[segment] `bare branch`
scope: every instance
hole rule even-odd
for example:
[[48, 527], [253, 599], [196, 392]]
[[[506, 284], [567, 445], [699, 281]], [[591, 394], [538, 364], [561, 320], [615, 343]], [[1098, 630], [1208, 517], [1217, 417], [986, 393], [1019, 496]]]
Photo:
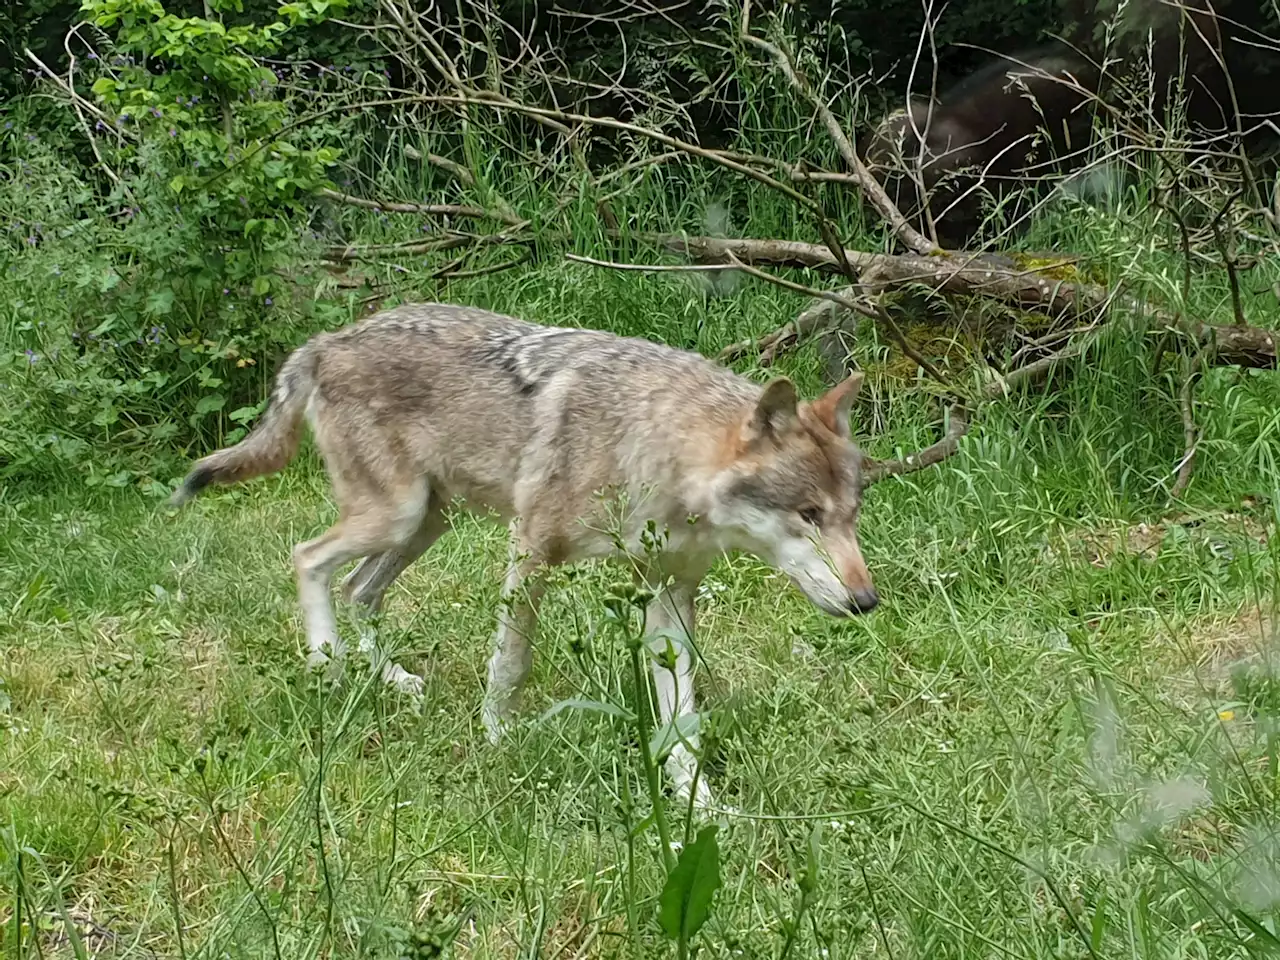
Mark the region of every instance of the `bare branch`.
[[920, 254], [936, 254], [942, 252], [938, 245], [918, 232], [905, 218], [859, 157], [852, 142], [826, 103], [799, 74], [788, 55], [779, 46], [749, 34], [748, 9], [743, 9], [742, 36], [744, 40], [770, 55], [790, 84], [812, 105], [835, 144], [860, 189], [897, 235], [909, 248]]
[[[778, 353], [834, 322], [835, 318], [850, 311], [845, 301], [852, 298], [857, 292], [855, 288], [850, 287], [839, 291], [836, 296], [814, 296], [809, 305], [798, 314], [796, 318], [764, 337], [747, 339], [730, 345], [721, 350], [717, 358], [722, 363], [731, 362], [758, 350], [758, 364], [763, 367], [771, 366]], [[790, 286], [788, 282], [772, 276], [771, 281], [785, 287]]]
[[476, 184], [475, 177], [466, 167], [459, 163], [446, 157], [432, 153], [422, 154], [411, 146], [405, 145], [404, 153], [412, 159], [424, 159], [430, 164], [446, 171], [465, 186], [473, 188]]
[[603, 260], [582, 255], [565, 254], [564, 259], [571, 261], [625, 272], [666, 273], [704, 273], [734, 271], [740, 268], [731, 264], [675, 264], [661, 265], [625, 263]]
[[864, 457], [863, 483], [866, 487], [888, 477], [905, 475], [938, 464], [959, 451], [960, 440], [968, 433], [971, 418], [987, 405], [1010, 394], [1013, 390], [1023, 388], [1043, 381], [1061, 363], [1079, 355], [1083, 348], [1084, 340], [1078, 340], [1057, 352], [1009, 372], [988, 382], [981, 392], [979, 400], [969, 408], [957, 402], [948, 409], [949, 426], [942, 439], [917, 452], [894, 460], [877, 460]]
[[969, 421], [962, 407], [958, 403], [948, 409], [948, 427], [943, 437], [932, 445], [898, 459], [880, 460], [864, 457], [863, 464], [863, 486], [869, 486], [891, 476], [900, 476], [934, 466], [958, 452], [960, 440], [969, 432]]
[[525, 243], [529, 241], [498, 234], [483, 236], [454, 232], [450, 232], [432, 239], [382, 245], [350, 245], [330, 247], [323, 252], [322, 259], [332, 262], [348, 262], [376, 260], [386, 258], [434, 253], [467, 247], [477, 248], [494, 245]]
[[514, 227], [525, 225], [526, 221], [510, 213], [490, 210], [466, 205], [440, 204], [422, 204], [398, 201], [377, 201], [357, 197], [326, 188], [316, 191], [319, 196], [346, 205], [383, 212], [494, 220]]

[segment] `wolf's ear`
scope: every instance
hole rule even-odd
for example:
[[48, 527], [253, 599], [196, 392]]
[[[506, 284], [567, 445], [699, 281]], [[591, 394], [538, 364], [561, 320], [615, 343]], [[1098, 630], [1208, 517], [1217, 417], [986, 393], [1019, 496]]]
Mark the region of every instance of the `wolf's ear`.
[[785, 377], [774, 379], [767, 384], [746, 427], [747, 440], [755, 440], [778, 435], [793, 423], [797, 417], [798, 398], [793, 383]]
[[809, 406], [812, 411], [826, 427], [847, 440], [851, 434], [849, 421], [852, 405], [858, 394], [864, 380], [864, 372], [856, 371]]

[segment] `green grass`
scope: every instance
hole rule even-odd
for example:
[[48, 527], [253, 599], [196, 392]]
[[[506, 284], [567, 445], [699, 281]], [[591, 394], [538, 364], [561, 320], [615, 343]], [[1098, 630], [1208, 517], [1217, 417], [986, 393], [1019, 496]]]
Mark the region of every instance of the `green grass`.
[[[822, 824], [822, 868], [791, 958], [1232, 957], [1277, 953], [1280, 889], [1276, 828], [1280, 687], [1275, 680], [1280, 386], [1274, 373], [1214, 371], [1199, 388], [1200, 465], [1183, 504], [1166, 495], [1184, 445], [1173, 380], [1151, 375], [1151, 353], [1124, 329], [1097, 342], [1085, 368], [982, 414], [959, 455], [931, 471], [881, 483], [868, 492], [860, 535], [883, 602], [874, 615], [843, 623], [826, 618], [756, 559], [725, 557], [706, 579], [699, 605], [700, 697], [718, 741], [708, 769], [716, 799], [737, 811], [719, 818], [723, 882], [699, 941], [711, 957], [778, 958], [800, 898], [798, 879], [810, 830]], [[569, 710], [537, 723], [546, 707], [575, 696], [633, 702], [623, 644], [600, 626], [614, 569], [601, 564], [563, 573], [548, 597], [522, 724], [500, 747], [487, 746], [477, 717], [505, 556], [504, 530], [480, 518], [461, 522], [389, 592], [381, 639], [427, 681], [422, 709], [380, 685], [355, 654], [336, 690], [305, 673], [289, 549], [333, 521], [325, 480], [310, 451], [282, 475], [204, 497], [172, 516], [160, 504], [177, 452], [156, 451], [156, 474], [89, 486], [63, 463], [0, 488], [0, 957], [429, 957], [421, 939], [464, 919], [453, 948], [457, 957], [544, 958], [674, 956], [655, 915], [664, 873], [634, 730], [609, 715]], [[634, 333], [708, 353], [796, 316], [803, 299], [748, 280], [727, 297], [704, 299], [679, 276], [617, 273], [556, 261], [446, 287], [426, 279], [448, 256], [369, 270], [392, 281], [397, 296], [476, 303], [536, 320]], [[936, 438], [936, 407], [864, 325], [854, 354], [871, 373], [853, 419], [857, 437], [875, 457], [915, 449]], [[813, 239], [807, 227], [771, 194], [725, 190], [665, 172], [617, 202], [624, 221], [693, 229], [707, 202], [730, 198], [749, 234]], [[1177, 290], [1177, 265], [1116, 219], [1073, 220], [1057, 228], [1133, 289]], [[17, 302], [58, 330], [71, 330], [55, 284], [38, 280], [71, 253], [52, 239], [0, 280], [5, 351], [33, 333]], [[417, 235], [414, 222], [338, 210], [341, 235], [386, 243]], [[1188, 308], [1204, 318], [1227, 318], [1223, 277], [1199, 273]], [[807, 345], [780, 363], [810, 397], [821, 387], [821, 358]], [[387, 169], [387, 196], [431, 196], [419, 169]], [[595, 247], [594, 214], [583, 201], [579, 252], [623, 260], [630, 251]], [[1250, 278], [1247, 310], [1262, 323], [1274, 308], [1266, 278]], [[522, 211], [547, 199], [519, 182], [500, 185]], [[354, 295], [332, 308], [358, 315]]]
[[[717, 798], [739, 812], [720, 818], [724, 883], [700, 939], [712, 956], [776, 957], [786, 936], [806, 834], [823, 823], [823, 869], [793, 957], [1223, 957], [1274, 951], [1279, 879], [1274, 855], [1277, 691], [1265, 658], [1274, 656], [1276, 474], [1265, 444], [1278, 396], [1271, 376], [1213, 376], [1205, 389], [1205, 454], [1187, 509], [1162, 527], [1168, 472], [1181, 452], [1178, 416], [1132, 375], [1139, 358], [1113, 348], [1044, 404], [1030, 398], [984, 418], [962, 454], [934, 471], [872, 488], [861, 533], [884, 605], [856, 622], [829, 621], [754, 559], [726, 557], [708, 577], [700, 609], [701, 695], [721, 740], [709, 772]], [[60, 910], [79, 926], [83, 950], [105, 956], [395, 956], [403, 939], [469, 910], [454, 948], [460, 957], [664, 956], [655, 907], [664, 874], [648, 812], [635, 734], [613, 717], [569, 711], [539, 725], [534, 718], [553, 702], [602, 690], [629, 699], [624, 651], [599, 632], [609, 567], [585, 567], [549, 595], [522, 727], [499, 748], [485, 745], [477, 714], [505, 552], [500, 526], [464, 519], [390, 593], [382, 638], [428, 679], [423, 710], [381, 687], [354, 655], [339, 689], [327, 689], [305, 674], [288, 549], [334, 519], [323, 478], [310, 454], [281, 476], [206, 497], [174, 516], [141, 491], [22, 485], [0, 495], [0, 626], [5, 638], [0, 765], [0, 942], [5, 956], [74, 956]], [[543, 320], [610, 327], [708, 351], [793, 313], [797, 300], [753, 285], [707, 306], [664, 277], [634, 277], [563, 265], [474, 285], [457, 295]], [[854, 415], [859, 437], [878, 456], [928, 440], [924, 403], [882, 381]], [[802, 350], [787, 367], [812, 391], [817, 383], [815, 356]]]

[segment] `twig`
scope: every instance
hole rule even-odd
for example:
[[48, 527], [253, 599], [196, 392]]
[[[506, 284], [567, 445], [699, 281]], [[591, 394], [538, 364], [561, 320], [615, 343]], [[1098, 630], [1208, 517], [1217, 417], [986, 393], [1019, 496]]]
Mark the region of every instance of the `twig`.
[[646, 127], [608, 117], [596, 117], [578, 113], [529, 106], [494, 95], [427, 96], [404, 98], [407, 102], [486, 106], [498, 110], [506, 109], [539, 120], [554, 120], [562, 125], [566, 122], [597, 126], [641, 136], [691, 155], [700, 157], [744, 175], [783, 194], [812, 212], [821, 212], [816, 202], [793, 187], [722, 152], [702, 147]]
[[320, 188], [316, 194], [327, 199], [347, 205], [381, 212], [446, 216], [477, 219], [490, 219], [512, 226], [520, 226], [527, 222], [511, 214], [467, 205], [445, 204], [425, 204], [397, 201], [377, 201], [357, 197], [326, 188]]
[[476, 185], [475, 177], [464, 165], [443, 156], [431, 153], [426, 153], [425, 158], [427, 162], [448, 172], [456, 179], [465, 186], [472, 187]]
[[68, 48], [68, 76], [65, 81], [56, 74], [29, 49], [24, 47], [24, 54], [50, 79], [66, 94], [73, 111], [99, 165], [110, 180], [118, 186], [123, 188], [128, 196], [133, 197], [133, 191], [123, 181], [103, 156], [97, 141], [83, 111], [88, 110], [98, 117], [104, 128], [112, 130], [119, 139], [123, 140], [123, 136], [98, 108], [77, 93], [73, 85], [73, 76], [76, 59]]
[[741, 265], [727, 264], [670, 264], [664, 265], [627, 263], [603, 260], [583, 255], [565, 254], [564, 259], [571, 261], [621, 271], [656, 273], [662, 272], [679, 273], [703, 273], [732, 271], [743, 269]]
[[469, 246], [479, 247], [495, 245], [531, 243], [531, 240], [512, 237], [501, 233], [489, 235], [476, 235], [453, 231], [434, 239], [380, 245], [350, 245], [330, 247], [321, 253], [322, 260], [337, 262], [367, 261], [390, 257], [438, 252]]
[[827, 104], [799, 74], [788, 56], [779, 46], [749, 34], [749, 0], [744, 6], [742, 26], [742, 38], [771, 56], [791, 85], [812, 105], [863, 193], [900, 239], [916, 253], [929, 255], [943, 253], [938, 245], [921, 234], [908, 222], [858, 156], [852, 142]]
[[528, 250], [524, 250], [516, 259], [502, 263], [490, 265], [469, 270], [455, 270], [450, 265], [431, 274], [429, 279], [452, 280], [466, 279], [495, 274], [520, 267], [533, 259], [533, 254]]
[[1228, 199], [1219, 213], [1210, 224], [1215, 241], [1223, 260], [1223, 264], [1227, 273], [1234, 318], [1237, 326], [1248, 326], [1244, 314], [1237, 267], [1238, 259], [1232, 245], [1228, 243], [1221, 230], [1220, 221], [1243, 191], [1237, 191]]
[[[950, 393], [954, 394], [948, 379], [935, 365], [911, 344], [905, 333], [882, 303], [875, 303], [875, 318], [878, 324], [887, 328], [891, 338], [897, 343], [901, 351], [923, 369]], [[833, 227], [824, 219], [818, 224], [825, 244], [832, 253], [848, 281], [866, 291], [876, 282], [876, 268], [863, 272], [860, 279], [850, 264], [848, 256]]]
[[863, 485], [868, 486], [892, 476], [899, 476], [915, 472], [938, 464], [958, 451], [960, 440], [968, 433], [969, 420], [962, 405], [954, 404], [948, 408], [948, 428], [943, 438], [933, 444], [903, 458], [891, 460], [879, 460], [863, 457]]
[[67, 85], [66, 81], [44, 64], [30, 49], [23, 47], [24, 54], [53, 82], [72, 100], [79, 103], [86, 110], [103, 121], [105, 127], [112, 130], [119, 139], [124, 140], [124, 133], [111, 124], [108, 116], [91, 102], [80, 95], [72, 88]]
[[439, 239], [399, 244], [377, 245], [353, 245], [330, 247], [320, 255], [324, 260], [332, 262], [350, 262], [376, 260], [388, 256], [412, 255], [435, 252], [441, 252], [469, 245], [476, 242], [473, 238], [462, 235], [454, 235]]
[[1094, 330], [1055, 353], [996, 377], [984, 386], [976, 403], [970, 409], [958, 402], [948, 408], [948, 429], [940, 440], [914, 453], [895, 460], [877, 460], [864, 456], [863, 485], [868, 486], [891, 476], [900, 476], [936, 465], [958, 452], [960, 440], [968, 433], [971, 418], [987, 405], [1008, 395], [1015, 389], [1026, 387], [1044, 380], [1058, 364], [1078, 356], [1088, 338], [1097, 335]]
[[[728, 362], [744, 355], [755, 349], [759, 350], [758, 364], [763, 367], [771, 366], [778, 353], [807, 336], [819, 330], [849, 309], [840, 299], [815, 296], [807, 307], [798, 314], [795, 319], [767, 336], [758, 339], [752, 338], [729, 345], [721, 351], [717, 359], [721, 362]], [[843, 297], [851, 297], [857, 292], [852, 288], [847, 288], [838, 292]]]
[[1198, 432], [1194, 417], [1194, 385], [1197, 378], [1196, 372], [1192, 369], [1184, 378], [1180, 393], [1180, 408], [1184, 432], [1185, 452], [1177, 467], [1176, 478], [1170, 493], [1172, 499], [1180, 499], [1188, 487], [1192, 477], [1198, 446]]
[[[870, 318], [878, 324], [886, 327], [901, 350], [940, 384], [949, 393], [953, 393], [950, 383], [942, 372], [910, 343], [899, 326], [880, 305], [870, 300], [851, 298], [841, 293], [820, 290], [778, 278], [767, 272], [741, 262], [729, 252], [730, 258], [743, 272], [776, 285], [817, 298], [828, 300], [848, 310], [859, 313]], [[775, 346], [770, 361], [781, 347]]]

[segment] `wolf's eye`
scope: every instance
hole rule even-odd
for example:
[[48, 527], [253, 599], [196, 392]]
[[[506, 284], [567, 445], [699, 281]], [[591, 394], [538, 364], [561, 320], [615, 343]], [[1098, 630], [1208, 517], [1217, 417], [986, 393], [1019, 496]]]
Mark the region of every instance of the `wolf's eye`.
[[800, 519], [807, 524], [819, 527], [822, 525], [823, 511], [817, 507], [806, 507], [799, 512]]

